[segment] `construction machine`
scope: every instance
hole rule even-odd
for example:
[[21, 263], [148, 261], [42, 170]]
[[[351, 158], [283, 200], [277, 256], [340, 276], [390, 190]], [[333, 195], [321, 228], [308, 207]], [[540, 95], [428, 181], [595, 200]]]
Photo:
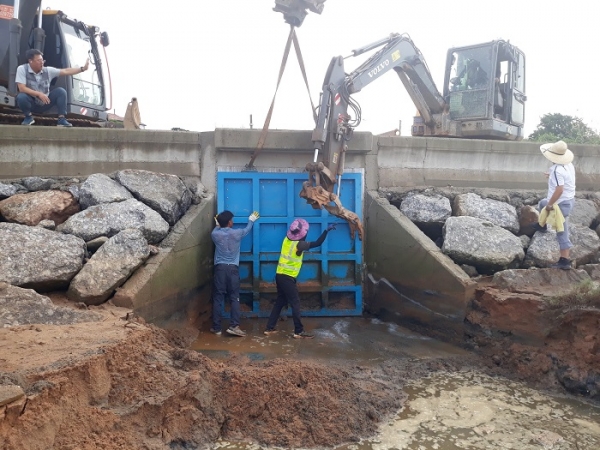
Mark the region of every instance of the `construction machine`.
[[[37, 49], [43, 52], [46, 65], [61, 69], [85, 64], [86, 60], [90, 60], [89, 70], [75, 75], [55, 78], [52, 82], [51, 88], [62, 87], [67, 91], [67, 109], [69, 120], [74, 126], [102, 126], [107, 120], [107, 112], [112, 106], [108, 104], [111, 94], [110, 81], [100, 53], [100, 47], [106, 47], [109, 43], [108, 35], [97, 27], [69, 18], [63, 11], [43, 9], [42, 0], [0, 0], [0, 123], [20, 123], [23, 117], [15, 101], [17, 90], [15, 83], [16, 70], [19, 65], [27, 63], [25, 54], [28, 49]], [[55, 122], [54, 117], [36, 117], [36, 123], [50, 124]]]
[[[418, 111], [412, 129], [412, 136], [424, 136], [512, 140], [521, 140], [523, 136], [525, 92], [525, 57], [522, 51], [507, 41], [500, 40], [448, 50], [445, 70], [443, 94], [438, 91], [423, 56], [408, 35], [394, 33], [387, 37], [364, 47], [353, 50], [348, 57], [355, 57], [376, 49], [380, 49], [352, 72], [346, 74], [343, 56], [333, 57], [324, 80], [312, 142], [315, 150], [313, 161], [306, 166], [309, 176], [300, 194], [315, 208], [325, 208], [332, 214], [349, 221], [353, 235], [356, 229], [362, 238], [362, 225], [357, 215], [341, 206], [339, 198], [346, 149], [354, 130], [361, 122], [361, 107], [351, 96], [393, 69], [407, 90]], [[319, 162], [319, 152], [323, 158]]]

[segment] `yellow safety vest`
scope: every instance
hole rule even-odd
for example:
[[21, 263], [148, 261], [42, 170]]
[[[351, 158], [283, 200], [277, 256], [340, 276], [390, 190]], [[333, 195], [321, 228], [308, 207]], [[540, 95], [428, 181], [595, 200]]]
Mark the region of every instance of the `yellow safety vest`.
[[283, 274], [295, 278], [297, 277], [301, 269], [304, 252], [299, 256], [297, 256], [297, 246], [299, 241], [292, 241], [286, 237], [283, 242], [280, 256], [276, 272], [278, 274]]

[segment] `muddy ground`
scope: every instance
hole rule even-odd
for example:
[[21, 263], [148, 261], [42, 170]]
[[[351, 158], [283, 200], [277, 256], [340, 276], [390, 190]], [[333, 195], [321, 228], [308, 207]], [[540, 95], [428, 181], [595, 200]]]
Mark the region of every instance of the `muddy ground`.
[[[237, 440], [281, 447], [330, 447], [372, 436], [379, 425], [400, 409], [405, 399], [403, 388], [408, 382], [439, 371], [446, 373], [471, 369], [510, 377], [513, 371], [496, 364], [488, 357], [481, 359], [474, 354], [422, 360], [393, 357], [382, 363], [363, 365], [355, 361], [322, 363], [305, 359], [279, 358], [267, 361], [252, 361], [243, 356], [234, 355], [224, 360], [213, 360], [188, 348], [199, 332], [192, 326], [174, 332], [160, 329], [109, 303], [89, 310], [103, 315], [102, 321], [64, 325], [29, 325], [0, 329], [0, 400], [2, 391], [20, 386], [24, 392], [13, 396], [12, 401], [0, 407], [0, 448], [4, 450], [73, 449], [185, 449], [206, 448], [219, 439]], [[70, 305], [59, 296], [52, 296], [54, 304]], [[550, 387], [555, 383], [543, 381], [538, 387]]]

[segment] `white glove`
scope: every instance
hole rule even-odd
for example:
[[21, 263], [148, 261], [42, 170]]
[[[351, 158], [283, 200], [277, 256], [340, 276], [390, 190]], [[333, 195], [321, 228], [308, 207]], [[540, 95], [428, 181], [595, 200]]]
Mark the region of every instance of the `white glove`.
[[260, 217], [258, 212], [256, 211], [255, 211], [249, 216], [248, 220], [252, 222], [254, 222]]
[[220, 227], [220, 225], [217, 219], [217, 216], [219, 215], [215, 215], [214, 218], [215, 223], [217, 227]]

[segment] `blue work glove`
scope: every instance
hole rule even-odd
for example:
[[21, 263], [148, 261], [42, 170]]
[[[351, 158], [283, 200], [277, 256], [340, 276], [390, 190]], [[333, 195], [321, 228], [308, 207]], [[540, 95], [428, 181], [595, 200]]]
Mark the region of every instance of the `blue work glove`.
[[328, 232], [332, 230], [336, 230], [336, 224], [332, 224], [328, 225], [327, 229], [326, 229]]
[[248, 220], [252, 222], [254, 222], [260, 217], [258, 212], [256, 211], [255, 211], [249, 216]]

